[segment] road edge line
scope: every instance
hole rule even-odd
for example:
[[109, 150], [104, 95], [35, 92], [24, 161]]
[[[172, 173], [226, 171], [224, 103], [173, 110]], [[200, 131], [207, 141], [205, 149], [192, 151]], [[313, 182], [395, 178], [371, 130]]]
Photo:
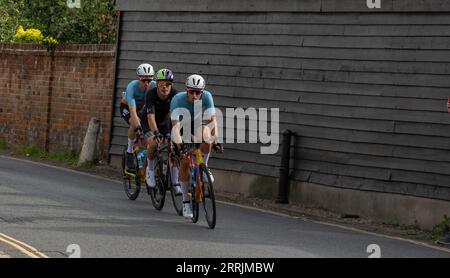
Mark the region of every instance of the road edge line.
[[277, 216], [281, 216], [293, 219], [300, 219], [306, 222], [310, 222], [324, 225], [331, 226], [343, 229], [370, 235], [389, 239], [401, 241], [409, 243], [423, 247], [425, 247], [445, 252], [450, 254], [450, 249], [445, 248], [431, 245], [427, 243], [422, 242], [404, 238], [371, 232], [343, 225], [321, 221], [313, 220], [308, 218], [304, 216], [300, 217], [278, 212], [274, 212], [266, 209], [252, 207], [245, 205], [232, 203], [225, 201], [220, 201], [216, 200], [216, 202], [224, 204], [238, 207], [256, 211], [263, 212]]
[[0, 155], [0, 158], [2, 158], [14, 160], [23, 162], [27, 162], [33, 164], [47, 167], [73, 173], [91, 177], [94, 178], [100, 179], [117, 183], [123, 183], [119, 181], [114, 179], [113, 179], [100, 176], [75, 170], [62, 167], [63, 166], [57, 166], [39, 162], [18, 158], [12, 157], [10, 156]]

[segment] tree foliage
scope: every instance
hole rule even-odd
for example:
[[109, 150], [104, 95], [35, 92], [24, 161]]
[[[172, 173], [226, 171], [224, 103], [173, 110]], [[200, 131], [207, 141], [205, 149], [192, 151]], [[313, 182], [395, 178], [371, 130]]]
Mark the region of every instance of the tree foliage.
[[7, 42], [11, 41], [16, 32], [19, 25], [19, 12], [22, 7], [23, 1], [5, 0], [0, 0], [0, 42]]
[[25, 29], [31, 28], [38, 29], [46, 36], [57, 39], [61, 43], [113, 43], [115, 39], [116, 27], [116, 17], [112, 0], [80, 0], [81, 8], [69, 8], [67, 0], [0, 0], [3, 11], [3, 6], [8, 7], [11, 11], [9, 14], [8, 24], [5, 23], [4, 31], [0, 30], [5, 35], [0, 39], [3, 41], [11, 40], [17, 29], [19, 24], [24, 26]]

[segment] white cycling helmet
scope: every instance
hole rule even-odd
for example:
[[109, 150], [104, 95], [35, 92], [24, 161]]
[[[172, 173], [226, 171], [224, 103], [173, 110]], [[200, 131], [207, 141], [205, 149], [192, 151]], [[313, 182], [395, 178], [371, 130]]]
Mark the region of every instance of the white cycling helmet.
[[204, 78], [202, 76], [195, 74], [190, 76], [189, 76], [186, 81], [186, 87], [189, 88], [199, 90], [203, 90], [205, 87], [206, 86]]
[[149, 64], [145, 64], [147, 63], [139, 65], [136, 71], [138, 76], [147, 77], [153, 77], [155, 73], [153, 67]]

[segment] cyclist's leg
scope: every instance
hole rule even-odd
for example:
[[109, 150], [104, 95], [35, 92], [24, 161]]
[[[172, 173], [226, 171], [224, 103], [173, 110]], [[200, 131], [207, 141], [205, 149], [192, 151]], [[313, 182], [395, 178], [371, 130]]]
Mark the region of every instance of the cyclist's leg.
[[214, 130], [212, 132], [210, 129], [207, 125], [203, 125], [202, 128], [203, 141], [200, 147], [200, 149], [203, 155], [203, 160], [206, 166], [207, 165], [208, 165], [209, 156], [212, 148], [212, 142], [210, 142], [210, 138], [215, 135], [213, 134]]
[[[206, 158], [207, 158], [211, 148], [212, 144], [208, 144], [204, 139], [205, 137], [209, 137], [211, 136], [206, 134], [210, 134], [210, 130], [208, 126], [204, 125], [201, 126], [196, 129], [195, 130], [194, 125], [195, 124], [191, 123], [191, 134], [195, 144], [195, 147], [200, 149], [203, 155], [203, 160], [206, 165]], [[203, 143], [198, 143], [201, 142]]]
[[[208, 166], [208, 163], [212, 147], [212, 143], [211, 139], [213, 135], [214, 137], [214, 131], [216, 130], [210, 130], [209, 126], [205, 125], [202, 128], [203, 142], [200, 146], [200, 149], [202, 153], [203, 161], [206, 166]], [[214, 182], [214, 178], [210, 171], [209, 174], [211, 178], [211, 181]], [[202, 176], [204, 180], [207, 180], [206, 176]]]
[[152, 131], [148, 132], [149, 136], [147, 138], [146, 143], [147, 141], [148, 158], [153, 160], [155, 156], [157, 144], [156, 143], [155, 137], [153, 133], [154, 132], [150, 132]]
[[189, 185], [190, 171], [191, 171], [189, 159], [185, 157], [181, 159], [180, 166], [180, 178], [179, 176], [180, 181], [183, 203], [183, 216], [187, 218], [192, 218], [193, 216], [192, 211], [190, 205], [190, 199], [188, 193], [189, 189]]
[[130, 114], [129, 122], [130, 126], [130, 127], [128, 131], [128, 139], [129, 143], [133, 145], [133, 148], [136, 140], [136, 130], [140, 125], [144, 130], [144, 125], [146, 121], [143, 121], [141, 115], [139, 111], [137, 112], [138, 118], [139, 119], [133, 119]]
[[[179, 180], [181, 188], [182, 193], [183, 207], [183, 216], [187, 218], [192, 218], [193, 216], [192, 211], [190, 205], [190, 198], [188, 194], [189, 190], [190, 177], [191, 171], [190, 162], [188, 158], [186, 157], [180, 157], [179, 174]], [[180, 132], [182, 137], [185, 131], [181, 128]], [[193, 133], [193, 129], [191, 129], [191, 133]], [[179, 154], [174, 154], [177, 155]]]
[[[156, 142], [154, 133], [152, 132], [146, 119], [141, 119], [142, 123], [142, 127], [145, 135], [147, 139], [147, 147], [148, 155], [147, 160], [149, 168], [153, 169], [153, 166], [154, 160], [157, 144]], [[157, 127], [159, 132], [164, 135], [170, 132], [167, 127], [158, 123], [157, 122]], [[144, 117], [143, 115], [142, 118]]]
[[[180, 186], [180, 180], [179, 176], [180, 174], [180, 170], [177, 164], [176, 166], [175, 163], [171, 163], [170, 168], [171, 166], [171, 178], [172, 184], [176, 186]], [[177, 191], [178, 193], [178, 188]]]
[[156, 143], [155, 137], [148, 124], [148, 121], [145, 114], [139, 113], [140, 118], [141, 122], [144, 135], [145, 135], [147, 147], [147, 159], [146, 180], [148, 185], [153, 188], [156, 184], [154, 172], [154, 161], [157, 144]]
[[[136, 131], [137, 127], [141, 125], [142, 121], [142, 120], [140, 117], [139, 111], [138, 114], [139, 120], [134, 120], [132, 119], [131, 114], [127, 117], [129, 118], [128, 122], [130, 125], [130, 127], [128, 131], [128, 139], [131, 140], [132, 140], [133, 145], [136, 139]], [[128, 110], [129, 112], [129, 107], [127, 106], [126, 106]]]
[[146, 143], [147, 143], [148, 156], [148, 160], [153, 160], [155, 155], [156, 147], [157, 144], [156, 143], [154, 134], [149, 127], [148, 122], [145, 118], [145, 121], [141, 121], [143, 122], [142, 126], [144, 134], [147, 139]]
[[[166, 144], [170, 144], [171, 136], [170, 138], [171, 130], [171, 123], [170, 121], [166, 121], [162, 123], [158, 123], [158, 129], [160, 132], [164, 137], [164, 143]], [[170, 163], [170, 171], [172, 184], [177, 186], [179, 187], [175, 188], [177, 193], [181, 193], [181, 189], [179, 188], [180, 184], [179, 177], [179, 169], [178, 165], [174, 165], [174, 163]]]
[[133, 151], [135, 139], [135, 134], [133, 126], [130, 122], [131, 117], [128, 105], [121, 103], [120, 108], [121, 117], [125, 120], [126, 123], [130, 125], [128, 132], [127, 152], [126, 156], [127, 166], [128, 169], [134, 169], [135, 165], [134, 164]]
[[189, 202], [188, 190], [190, 174], [190, 169], [191, 171], [189, 159], [186, 157], [182, 157], [180, 163], [180, 169], [179, 178], [182, 190], [183, 198], [183, 202]]
[[153, 188], [156, 184], [154, 170], [154, 160], [156, 149], [156, 142], [153, 134], [150, 134], [150, 137], [147, 138], [147, 154], [148, 152], [147, 160], [146, 179], [148, 186]]

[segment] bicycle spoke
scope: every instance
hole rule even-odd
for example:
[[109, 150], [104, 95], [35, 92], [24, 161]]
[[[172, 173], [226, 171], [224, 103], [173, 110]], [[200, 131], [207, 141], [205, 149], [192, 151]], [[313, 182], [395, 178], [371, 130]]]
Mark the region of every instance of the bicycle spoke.
[[209, 171], [206, 166], [203, 164], [201, 166], [202, 171], [201, 172], [202, 181], [204, 176], [208, 177], [207, 178], [207, 179], [203, 181], [203, 207], [205, 215], [208, 225], [210, 228], [214, 228], [216, 224], [216, 213], [215, 200], [213, 188], [213, 184], [212, 183], [209, 175]]
[[165, 201], [166, 189], [165, 185], [166, 179], [164, 171], [164, 164], [163, 166], [164, 160], [162, 148], [158, 148], [155, 155], [154, 164], [155, 186], [156, 187], [151, 190], [151, 194], [150, 194], [153, 206], [158, 210], [162, 209]]

